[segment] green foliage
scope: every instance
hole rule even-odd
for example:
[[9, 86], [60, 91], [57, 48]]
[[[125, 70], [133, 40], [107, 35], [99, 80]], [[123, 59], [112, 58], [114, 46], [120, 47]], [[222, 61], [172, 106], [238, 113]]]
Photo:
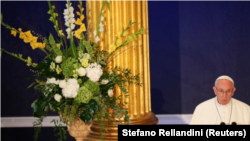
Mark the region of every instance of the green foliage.
[[66, 130], [64, 128], [62, 124], [63, 121], [61, 119], [59, 120], [53, 120], [50, 122], [54, 123], [54, 132], [57, 131], [59, 132], [54, 136], [59, 136], [59, 137], [58, 141], [66, 141], [67, 136], [66, 135]]
[[40, 134], [42, 127], [42, 123], [44, 118], [42, 115], [41, 117], [37, 119], [37, 120], [33, 122], [34, 132], [34, 141], [37, 141], [38, 140], [39, 132]]
[[35, 103], [34, 107], [34, 111], [33, 115], [36, 117], [40, 117], [44, 115], [44, 109], [47, 103], [47, 101], [45, 97], [46, 96], [41, 95]]
[[94, 54], [93, 53], [93, 49], [91, 45], [88, 41], [84, 41], [82, 42], [84, 46], [85, 46], [87, 51], [91, 58], [93, 58]]
[[83, 84], [85, 88], [86, 88], [94, 94], [92, 95], [96, 95], [100, 94], [100, 89], [99, 85], [101, 85], [97, 82], [95, 82], [88, 80]]
[[50, 34], [49, 37], [49, 42], [54, 52], [55, 56], [54, 57], [58, 56], [62, 56], [63, 55], [61, 50], [57, 47], [56, 43], [52, 34]]
[[88, 104], [84, 104], [84, 103], [80, 105], [78, 110], [78, 114], [83, 122], [86, 124], [90, 123], [94, 118], [94, 117], [97, 112], [99, 107], [97, 103], [94, 99], [91, 99]]
[[76, 60], [73, 58], [70, 57], [67, 59], [63, 62], [62, 62], [61, 66], [63, 73], [64, 76], [67, 77], [73, 76], [74, 64], [75, 62], [76, 64]]
[[84, 86], [82, 86], [78, 91], [78, 93], [74, 100], [74, 102], [79, 103], [88, 103], [92, 97], [93, 95], [93, 93], [88, 89]]

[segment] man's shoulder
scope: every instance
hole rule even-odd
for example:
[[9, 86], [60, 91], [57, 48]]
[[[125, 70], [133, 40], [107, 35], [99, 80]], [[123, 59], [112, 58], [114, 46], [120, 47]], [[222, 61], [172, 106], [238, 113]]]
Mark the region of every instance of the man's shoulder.
[[210, 105], [214, 103], [214, 98], [210, 98], [210, 99], [204, 101], [199, 104], [198, 104], [196, 108], [201, 108], [209, 106], [212, 106]]
[[234, 104], [235, 102], [236, 106], [244, 107], [250, 109], [250, 106], [246, 103], [237, 99], [233, 98], [232, 99]]

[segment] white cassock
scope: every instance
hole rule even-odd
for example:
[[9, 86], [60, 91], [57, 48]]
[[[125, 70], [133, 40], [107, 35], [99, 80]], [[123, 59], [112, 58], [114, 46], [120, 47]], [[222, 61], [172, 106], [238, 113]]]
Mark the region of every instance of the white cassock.
[[207, 125], [220, 125], [222, 121], [223, 122], [228, 125], [232, 125], [232, 122], [236, 122], [237, 125], [250, 125], [250, 106], [236, 99], [232, 98], [231, 98], [230, 102], [226, 105], [222, 105], [217, 102], [217, 97], [215, 97], [210, 99], [203, 102], [196, 106], [191, 120], [190, 125], [200, 124]]

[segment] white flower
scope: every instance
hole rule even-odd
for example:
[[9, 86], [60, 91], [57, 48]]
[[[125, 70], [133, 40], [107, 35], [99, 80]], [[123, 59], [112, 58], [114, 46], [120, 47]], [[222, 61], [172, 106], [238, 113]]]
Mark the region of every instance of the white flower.
[[55, 93], [54, 98], [57, 102], [61, 102], [60, 101], [62, 97], [61, 95], [57, 94], [56, 95]]
[[62, 61], [62, 56], [57, 56], [55, 59], [56, 64], [57, 63], [61, 63]]
[[104, 30], [103, 26], [100, 26], [99, 32], [100, 31], [102, 34]]
[[99, 65], [96, 63], [91, 63], [86, 69], [87, 73], [87, 77], [92, 81], [95, 82], [99, 81], [99, 80], [103, 73], [103, 70], [101, 69], [101, 65]]
[[47, 83], [57, 84], [58, 85], [59, 84], [59, 80], [57, 80], [54, 78], [47, 78], [46, 84]]
[[53, 72], [55, 68], [55, 63], [53, 62], [51, 62], [50, 68]]
[[94, 34], [94, 38], [96, 35], [96, 30], [94, 30], [94, 33], [93, 31]]
[[64, 97], [69, 98], [75, 98], [77, 95], [77, 93], [79, 89], [79, 83], [78, 85], [77, 80], [72, 78], [73, 79], [68, 79], [66, 87], [62, 89], [62, 93]]
[[103, 15], [102, 17], [101, 15], [101, 21], [105, 20], [104, 19]]
[[107, 79], [103, 79], [100, 83], [103, 84], [107, 84], [109, 81]]
[[95, 38], [95, 43], [98, 43], [96, 42], [100, 41], [100, 39], [97, 35]]
[[109, 97], [112, 97], [113, 95], [113, 89], [109, 89], [108, 92]]
[[68, 34], [67, 38], [69, 39], [70, 37], [69, 33], [70, 35], [70, 30], [71, 29], [71, 31], [73, 32], [74, 27], [75, 29], [75, 23], [74, 25], [75, 21], [74, 15], [73, 11], [74, 13], [74, 9], [71, 5], [71, 2], [69, 7], [67, 3], [66, 5], [67, 9], [65, 9], [63, 15], [64, 13], [65, 24], [68, 28], [70, 26], [70, 28], [70, 29], [69, 29], [66, 30], [67, 34]]
[[65, 88], [67, 86], [67, 82], [65, 80], [61, 80], [59, 83], [59, 87], [61, 88]]
[[87, 60], [91, 59], [90, 55], [88, 53], [84, 53], [83, 55], [83, 59], [87, 59]]
[[85, 76], [86, 72], [86, 70], [82, 67], [78, 69], [77, 68], [78, 75], [81, 76]]

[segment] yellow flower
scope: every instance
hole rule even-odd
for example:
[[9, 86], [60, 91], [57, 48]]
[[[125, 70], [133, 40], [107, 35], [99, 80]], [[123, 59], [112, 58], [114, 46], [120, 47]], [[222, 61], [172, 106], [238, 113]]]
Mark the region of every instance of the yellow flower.
[[81, 8], [81, 12], [85, 11], [84, 10], [84, 8]]
[[17, 31], [22, 32], [22, 29], [20, 28], [17, 29], [19, 30]]
[[32, 42], [37, 42], [38, 37], [32, 36], [34, 37], [31, 37]]
[[64, 36], [64, 34], [62, 30], [59, 30], [59, 35]]
[[81, 19], [77, 18], [77, 21], [74, 23], [77, 25], [81, 25], [82, 23]]
[[78, 11], [75, 13], [80, 16], [80, 12]]
[[40, 43], [39, 41], [38, 46], [39, 48], [44, 49], [46, 44], [44, 43]]
[[15, 38], [17, 33], [15, 30], [11, 30], [11, 36], [12, 34]]
[[[24, 32], [25, 36], [23, 39], [25, 43], [29, 43], [35, 39], [33, 35], [31, 34], [30, 30], [26, 32]], [[36, 37], [36, 39], [37, 39], [37, 38]]]
[[20, 32], [19, 38], [22, 39], [23, 39], [27, 36], [22, 32]]
[[74, 36], [79, 39], [82, 39], [81, 34], [81, 32], [79, 28], [77, 31], [76, 29]]
[[26, 36], [24, 39], [23, 39], [25, 43], [30, 43], [32, 40], [33, 39]]
[[80, 18], [82, 20], [84, 20], [85, 16], [83, 15], [81, 15]]
[[23, 33], [28, 37], [33, 37], [33, 35], [32, 35], [30, 30], [27, 31]]
[[57, 74], [60, 74], [62, 70], [59, 66], [58, 64], [56, 70]]
[[82, 24], [80, 28], [81, 33], [82, 32], [87, 30], [86, 29], [85, 24]]
[[38, 43], [36, 42], [31, 42], [30, 44], [33, 50], [37, 48], [38, 48]]
[[88, 68], [89, 63], [88, 65], [88, 60], [86, 59], [82, 61], [81, 64], [82, 66], [86, 68], [87, 66]]

